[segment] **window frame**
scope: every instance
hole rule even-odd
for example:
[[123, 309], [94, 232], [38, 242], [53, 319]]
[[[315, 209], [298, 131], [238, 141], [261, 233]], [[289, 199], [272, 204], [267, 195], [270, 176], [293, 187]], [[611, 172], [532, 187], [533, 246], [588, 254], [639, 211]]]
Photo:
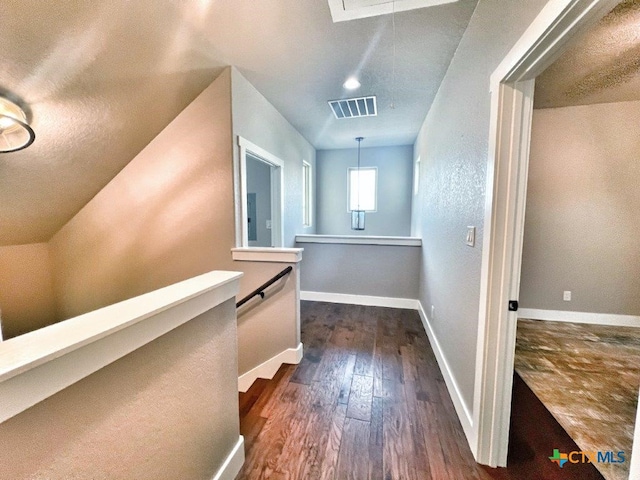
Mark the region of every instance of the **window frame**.
[[303, 183], [302, 193], [303, 197], [302, 202], [302, 221], [303, 227], [308, 228], [313, 225], [313, 169], [311, 164], [303, 159], [302, 172], [302, 185]]

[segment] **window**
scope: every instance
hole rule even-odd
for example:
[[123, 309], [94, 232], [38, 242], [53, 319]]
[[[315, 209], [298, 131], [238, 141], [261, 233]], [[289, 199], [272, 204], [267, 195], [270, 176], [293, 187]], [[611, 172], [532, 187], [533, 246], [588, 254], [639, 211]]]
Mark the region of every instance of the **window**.
[[351, 211], [355, 210], [376, 211], [377, 207], [377, 168], [373, 167], [366, 167], [362, 168], [348, 168], [348, 197], [349, 201], [348, 210]]
[[417, 196], [419, 189], [420, 165], [420, 161], [421, 161], [420, 157], [418, 157], [415, 162], [414, 167], [413, 189], [413, 194]]
[[310, 227], [312, 224], [312, 172], [311, 165], [305, 161], [303, 161], [303, 227]]

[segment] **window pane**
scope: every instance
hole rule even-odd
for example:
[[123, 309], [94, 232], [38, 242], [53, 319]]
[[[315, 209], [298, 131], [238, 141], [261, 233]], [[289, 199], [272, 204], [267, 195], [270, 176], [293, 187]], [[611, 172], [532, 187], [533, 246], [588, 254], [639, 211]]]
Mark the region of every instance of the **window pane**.
[[377, 168], [362, 168], [359, 170], [356, 168], [349, 168], [349, 210], [355, 210], [376, 211], [376, 182]]

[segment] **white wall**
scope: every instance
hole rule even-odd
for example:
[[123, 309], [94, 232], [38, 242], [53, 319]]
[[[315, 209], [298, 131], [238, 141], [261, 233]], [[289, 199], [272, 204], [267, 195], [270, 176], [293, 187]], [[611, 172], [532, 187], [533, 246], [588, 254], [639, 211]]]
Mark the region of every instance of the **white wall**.
[[[520, 304], [525, 308], [633, 315], [640, 315], [640, 246], [637, 241], [640, 236], [640, 137], [637, 132], [640, 121], [640, 102], [622, 102], [596, 105], [534, 110], [533, 120], [520, 294]], [[562, 301], [564, 290], [572, 291], [571, 302]]]
[[393, 146], [387, 147], [361, 148], [361, 167], [378, 167], [378, 185], [377, 212], [366, 212], [365, 231], [351, 231], [351, 215], [348, 209], [347, 191], [347, 168], [357, 166], [357, 148], [349, 149], [323, 150], [317, 152], [317, 205], [316, 209], [318, 221], [317, 234], [346, 235], [368, 235], [409, 236], [411, 228], [411, 204], [413, 171], [412, 162], [413, 150], [411, 146]]
[[293, 247], [296, 233], [315, 233], [315, 226], [303, 227], [302, 197], [303, 187], [302, 165], [304, 160], [312, 165], [315, 179], [316, 152], [312, 146], [241, 74], [238, 70], [232, 67], [232, 93], [234, 158], [238, 157], [237, 136], [242, 137], [280, 159], [284, 162], [284, 230], [283, 247]]
[[[478, 324], [481, 258], [490, 110], [489, 77], [497, 66], [545, 4], [547, 0], [480, 0], [414, 145], [414, 157], [421, 156], [421, 171], [419, 199], [421, 215], [419, 232], [424, 240], [419, 297], [426, 313], [435, 305], [435, 315], [430, 322], [466, 406], [471, 410], [473, 399], [476, 347]], [[466, 228], [470, 225], [477, 226], [476, 248], [465, 245]]]

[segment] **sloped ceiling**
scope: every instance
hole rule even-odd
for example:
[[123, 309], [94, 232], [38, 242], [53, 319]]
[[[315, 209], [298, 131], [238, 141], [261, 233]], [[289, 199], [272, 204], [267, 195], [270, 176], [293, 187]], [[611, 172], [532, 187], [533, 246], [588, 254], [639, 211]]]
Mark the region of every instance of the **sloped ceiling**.
[[[412, 144], [475, 7], [477, 0], [467, 0], [395, 14], [395, 76], [393, 18], [389, 15], [333, 24], [326, 0], [111, 0], [105, 1], [39, 0], [3, 0], [0, 4], [0, 89], [18, 96], [29, 106], [36, 140], [29, 149], [0, 155], [0, 245], [45, 242], [68, 221], [228, 65], [234, 65], [317, 149], [352, 147], [356, 136], [366, 136], [367, 146]], [[378, 95], [379, 117], [350, 120], [334, 120], [326, 101], [352, 95]], [[341, 85], [350, 74], [358, 74], [363, 87], [355, 92], [345, 92]]]
[[627, 0], [622, 2], [598, 23], [582, 35], [573, 39], [571, 44], [561, 57], [536, 79], [535, 108], [547, 108], [640, 100], [640, 0]]

